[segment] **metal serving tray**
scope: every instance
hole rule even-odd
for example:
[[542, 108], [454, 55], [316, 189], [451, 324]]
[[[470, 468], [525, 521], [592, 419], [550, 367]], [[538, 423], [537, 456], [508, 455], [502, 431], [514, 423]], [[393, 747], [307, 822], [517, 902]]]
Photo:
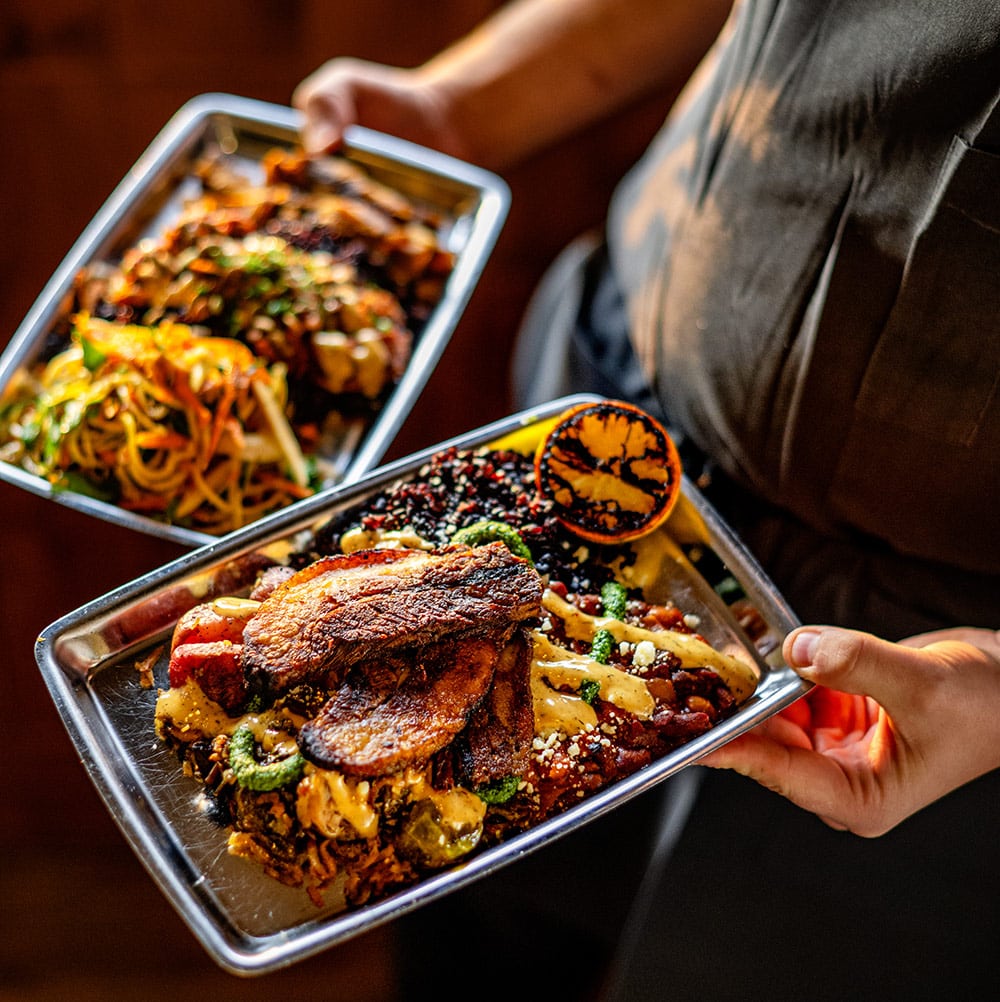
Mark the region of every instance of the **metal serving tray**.
[[[258, 974], [282, 967], [385, 922], [483, 876], [620, 805], [796, 700], [809, 687], [781, 660], [781, 639], [796, 623], [795, 617], [742, 545], [689, 482], [662, 533], [664, 550], [659, 585], [685, 609], [701, 616], [700, 630], [712, 643], [756, 665], [761, 680], [755, 694], [731, 718], [662, 759], [590, 797], [559, 816], [379, 902], [346, 912], [333, 902], [319, 910], [302, 891], [280, 885], [248, 861], [226, 855], [226, 832], [211, 820], [201, 785], [182, 774], [176, 758], [154, 735], [155, 688], [143, 688], [135, 663], [164, 645], [181, 613], [199, 602], [248, 588], [261, 565], [281, 559], [327, 519], [400, 478], [413, 475], [437, 448], [497, 444], [530, 452], [551, 419], [573, 404], [598, 398], [576, 395], [500, 421], [379, 469], [352, 485], [333, 488], [191, 553], [82, 607], [45, 629], [37, 641], [36, 658], [61, 716], [91, 778], [140, 860], [215, 961], [233, 973]], [[683, 555], [687, 543], [712, 551], [736, 580], [764, 627], [752, 644], [720, 597]], [[154, 667], [157, 685], [166, 689], [166, 651]]]
[[[100, 209], [50, 279], [0, 357], [0, 397], [18, 369], [29, 367], [39, 358], [78, 270], [94, 261], [115, 260], [127, 245], [168, 228], [185, 200], [197, 192], [191, 168], [206, 151], [218, 149], [233, 158], [234, 166], [252, 178], [260, 175], [260, 159], [269, 148], [296, 146], [301, 116], [291, 108], [224, 94], [205, 94], [189, 101], [173, 116]], [[467, 163], [390, 136], [359, 127], [349, 129], [343, 154], [382, 183], [434, 209], [443, 219], [442, 244], [457, 257], [443, 297], [421, 329], [406, 371], [371, 424], [330, 458], [343, 483], [354, 480], [377, 464], [399, 430], [443, 352], [474, 289], [506, 217], [510, 200], [509, 190], [501, 178]], [[8, 463], [0, 462], [0, 478], [89, 514], [185, 545], [201, 546], [215, 537], [201, 532], [165, 524], [72, 491], [56, 490], [45, 480]]]

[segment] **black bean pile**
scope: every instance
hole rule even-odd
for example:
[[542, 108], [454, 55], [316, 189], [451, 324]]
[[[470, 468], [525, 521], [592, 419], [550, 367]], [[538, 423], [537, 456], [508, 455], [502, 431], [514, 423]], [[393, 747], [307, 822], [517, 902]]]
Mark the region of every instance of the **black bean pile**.
[[563, 527], [553, 515], [552, 504], [537, 492], [532, 458], [518, 452], [483, 449], [460, 451], [452, 447], [437, 454], [410, 479], [403, 480], [339, 515], [318, 532], [309, 553], [302, 555], [306, 561], [339, 551], [339, 539], [346, 530], [359, 525], [367, 531], [396, 531], [410, 528], [422, 538], [439, 545], [447, 545], [457, 530], [483, 520], [501, 521], [517, 529], [528, 548], [539, 573], [577, 593], [597, 591], [611, 576], [604, 565], [620, 552], [617, 547], [595, 545], [578, 538]]

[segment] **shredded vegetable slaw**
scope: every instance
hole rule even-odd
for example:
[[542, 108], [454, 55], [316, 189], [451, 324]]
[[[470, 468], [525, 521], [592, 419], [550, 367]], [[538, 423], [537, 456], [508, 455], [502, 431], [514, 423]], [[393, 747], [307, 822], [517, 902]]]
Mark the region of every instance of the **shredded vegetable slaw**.
[[265, 366], [244, 344], [229, 338], [201, 335], [184, 324], [164, 322], [157, 326], [118, 325], [81, 314], [75, 315], [70, 346], [52, 358], [40, 372], [22, 376], [0, 408], [0, 428], [7, 439], [0, 458], [19, 464], [59, 488], [82, 491], [130, 510], [215, 534], [230, 531], [311, 493], [309, 467], [285, 415], [288, 387], [282, 365]]

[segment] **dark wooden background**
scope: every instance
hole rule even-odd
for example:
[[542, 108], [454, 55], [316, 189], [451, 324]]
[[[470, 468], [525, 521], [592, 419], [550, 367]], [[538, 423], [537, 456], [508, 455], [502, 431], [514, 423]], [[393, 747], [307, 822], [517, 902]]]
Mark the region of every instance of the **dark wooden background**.
[[[66, 999], [303, 998], [373, 1002], [395, 999], [392, 925], [277, 974], [246, 981], [229, 976], [214, 965], [147, 876], [92, 788], [55, 711], [33, 660], [37, 632], [62, 615], [181, 554], [177, 547], [81, 515], [3, 483], [0, 493], [0, 741], [3, 752], [0, 846], [0, 999]], [[417, 65], [499, 5], [487, 0], [441, 0], [433, 4], [378, 0], [356, 3], [310, 0], [178, 0], [168, 5], [119, 0], [7, 0], [0, 9], [0, 342], [4, 346], [76, 237], [171, 114], [195, 94], [218, 90], [286, 104], [299, 80], [332, 55], [355, 55], [398, 65]], [[610, 127], [582, 135], [507, 176], [514, 198], [505, 230], [455, 336], [389, 455], [401, 455], [507, 413], [507, 358], [519, 316], [542, 270], [566, 241], [601, 219], [612, 184], [642, 148], [667, 108], [666, 98], [646, 103]]]

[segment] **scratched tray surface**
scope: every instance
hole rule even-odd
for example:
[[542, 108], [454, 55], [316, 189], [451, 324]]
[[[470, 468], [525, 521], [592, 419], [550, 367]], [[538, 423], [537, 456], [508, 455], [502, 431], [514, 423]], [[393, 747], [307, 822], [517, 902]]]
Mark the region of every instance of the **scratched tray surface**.
[[[261, 567], [284, 558], [325, 521], [400, 478], [413, 475], [437, 448], [499, 443], [529, 451], [545, 422], [572, 404], [595, 398], [571, 397], [488, 426], [371, 473], [354, 484], [336, 487], [201, 549], [92, 602], [48, 627], [39, 638], [35, 657], [89, 775], [142, 862], [209, 953], [221, 966], [238, 973], [263, 973], [317, 952], [470, 882], [594, 818], [695, 761], [700, 756], [795, 701], [806, 688], [780, 658], [781, 639], [795, 624], [795, 617], [735, 537], [689, 482], [663, 533], [663, 558], [653, 591], [674, 598], [683, 609], [701, 617], [699, 629], [712, 644], [756, 666], [760, 681], [756, 692], [734, 716], [683, 747], [546, 822], [377, 903], [347, 912], [334, 892], [319, 909], [302, 890], [288, 888], [265, 876], [255, 864], [226, 854], [226, 830], [216, 823], [201, 784], [183, 776], [175, 757], [153, 734], [156, 687], [167, 687], [165, 645], [179, 616], [189, 607], [217, 595], [246, 592]], [[749, 604], [759, 626], [753, 644], [712, 586], [683, 555], [693, 544], [740, 584], [744, 612]], [[142, 687], [136, 661], [159, 651], [153, 688]]]
[[[234, 169], [253, 183], [263, 180], [262, 158], [269, 149], [296, 147], [300, 115], [290, 108], [224, 94], [205, 94], [187, 103], [171, 118], [88, 225], [39, 296], [0, 357], [0, 397], [17, 372], [41, 359], [77, 272], [91, 263], [117, 260], [126, 247], [167, 230], [187, 200], [201, 193], [192, 169], [207, 154], [222, 153]], [[343, 155], [383, 184], [433, 211], [440, 220], [439, 241], [456, 259], [441, 299], [417, 330], [412, 355], [399, 382], [369, 421], [350, 424], [348, 432], [330, 446], [324, 458], [332, 483], [349, 482], [376, 466], [417, 400], [453, 332], [486, 264], [509, 209], [509, 189], [499, 177], [453, 158], [371, 130], [356, 127], [348, 131]], [[47, 481], [11, 464], [0, 461], [0, 478], [89, 514], [185, 545], [200, 546], [216, 538], [202, 532], [157, 521], [73, 491], [53, 489]]]

